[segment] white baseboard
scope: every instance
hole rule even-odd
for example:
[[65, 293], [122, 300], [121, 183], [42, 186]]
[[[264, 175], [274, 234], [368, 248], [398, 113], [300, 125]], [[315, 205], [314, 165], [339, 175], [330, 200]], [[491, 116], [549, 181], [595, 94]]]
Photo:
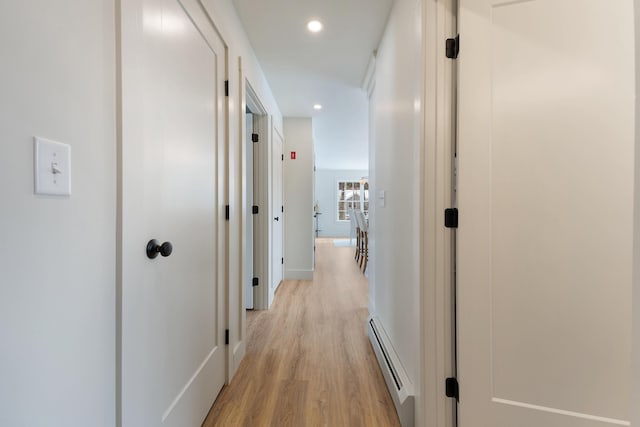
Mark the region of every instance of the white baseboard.
[[367, 322], [367, 332], [395, 406], [402, 426], [405, 427], [414, 427], [415, 423], [415, 393], [411, 382], [381, 323], [377, 317], [370, 317]]
[[243, 359], [246, 352], [246, 338], [241, 341], [237, 343], [233, 350], [233, 367], [232, 376], [235, 376], [235, 374], [240, 365], [240, 364]]

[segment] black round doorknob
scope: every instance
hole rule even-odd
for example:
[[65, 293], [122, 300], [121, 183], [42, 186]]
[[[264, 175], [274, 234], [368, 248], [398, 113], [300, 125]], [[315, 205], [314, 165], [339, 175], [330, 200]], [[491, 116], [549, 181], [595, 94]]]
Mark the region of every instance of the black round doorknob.
[[279, 221], [279, 217], [275, 217], [274, 219], [275, 221]]
[[161, 244], [155, 239], [153, 239], [148, 242], [146, 249], [146, 253], [148, 258], [152, 259], [156, 258], [160, 253], [163, 257], [167, 257], [171, 255], [173, 248], [171, 243], [167, 241]]

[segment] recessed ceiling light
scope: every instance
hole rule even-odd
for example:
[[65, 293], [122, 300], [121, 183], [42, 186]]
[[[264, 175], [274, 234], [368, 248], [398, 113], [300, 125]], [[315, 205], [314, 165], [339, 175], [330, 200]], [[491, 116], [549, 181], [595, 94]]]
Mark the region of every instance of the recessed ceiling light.
[[322, 105], [318, 104], [314, 104], [313, 107], [316, 110], [321, 110], [323, 108]]
[[316, 33], [321, 31], [323, 27], [323, 25], [320, 21], [316, 20], [312, 20], [307, 23], [307, 27], [310, 32]]

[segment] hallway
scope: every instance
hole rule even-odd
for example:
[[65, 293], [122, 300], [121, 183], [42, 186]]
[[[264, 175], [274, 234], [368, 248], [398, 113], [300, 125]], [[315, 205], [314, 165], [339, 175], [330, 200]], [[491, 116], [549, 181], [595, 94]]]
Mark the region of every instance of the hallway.
[[284, 281], [279, 288], [275, 302], [269, 311], [248, 312], [248, 346], [246, 355], [232, 383], [222, 390], [203, 425], [204, 427], [229, 426], [399, 426], [392, 401], [365, 332], [367, 313], [367, 281], [353, 260], [353, 247], [334, 247], [332, 239], [317, 239], [316, 244], [316, 268], [313, 281]]

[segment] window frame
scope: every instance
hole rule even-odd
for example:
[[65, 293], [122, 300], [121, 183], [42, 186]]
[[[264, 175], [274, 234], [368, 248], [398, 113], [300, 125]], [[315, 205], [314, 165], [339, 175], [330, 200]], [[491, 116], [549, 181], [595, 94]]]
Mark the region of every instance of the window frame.
[[[367, 179], [363, 182], [359, 179], [338, 179], [336, 182], [336, 199], [335, 217], [336, 221], [341, 223], [352, 221], [348, 213], [351, 208], [361, 210], [366, 218], [368, 217], [369, 205], [370, 200], [369, 196], [369, 184]], [[346, 197], [346, 192], [352, 192], [352, 197]], [[357, 190], [357, 200], [353, 196]], [[343, 218], [341, 218], [341, 214], [343, 214]]]

